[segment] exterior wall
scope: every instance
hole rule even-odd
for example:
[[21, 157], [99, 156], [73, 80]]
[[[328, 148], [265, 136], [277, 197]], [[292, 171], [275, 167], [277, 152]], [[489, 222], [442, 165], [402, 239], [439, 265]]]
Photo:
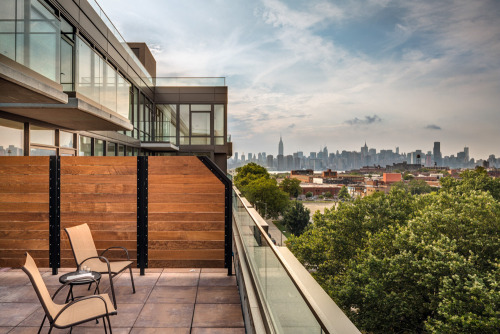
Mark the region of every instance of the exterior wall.
[[387, 184], [398, 182], [402, 180], [402, 176], [401, 173], [383, 173], [383, 182]]

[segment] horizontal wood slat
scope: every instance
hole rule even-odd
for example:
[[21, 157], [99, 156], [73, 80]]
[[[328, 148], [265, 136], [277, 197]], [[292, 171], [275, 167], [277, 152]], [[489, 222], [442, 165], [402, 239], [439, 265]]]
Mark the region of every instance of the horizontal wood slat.
[[19, 267], [23, 265], [25, 260], [25, 252], [28, 251], [37, 263], [48, 266], [49, 230], [49, 157], [0, 157], [0, 175], [2, 179], [0, 186], [0, 267]]

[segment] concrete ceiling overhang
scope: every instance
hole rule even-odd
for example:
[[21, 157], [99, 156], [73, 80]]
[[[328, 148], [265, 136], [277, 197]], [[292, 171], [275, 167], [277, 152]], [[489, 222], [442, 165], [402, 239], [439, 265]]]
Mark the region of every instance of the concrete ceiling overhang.
[[165, 142], [141, 142], [141, 148], [147, 149], [152, 151], [165, 152], [175, 152], [179, 151], [179, 147], [172, 144], [173, 143]]
[[61, 85], [20, 64], [0, 54], [0, 103], [47, 103], [51, 104], [58, 103], [68, 103], [68, 96], [64, 93]]
[[76, 98], [68, 98], [68, 104], [62, 104], [24, 103], [0, 103], [0, 110], [10, 113], [38, 120], [64, 128], [72, 130], [90, 131], [94, 130], [99, 131], [114, 131], [133, 130], [133, 126], [130, 121], [120, 116], [98, 108], [88, 103], [81, 99]]

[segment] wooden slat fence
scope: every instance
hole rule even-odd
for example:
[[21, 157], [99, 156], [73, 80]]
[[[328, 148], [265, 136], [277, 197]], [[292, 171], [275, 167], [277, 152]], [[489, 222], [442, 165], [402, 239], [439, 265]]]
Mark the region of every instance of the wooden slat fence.
[[24, 254], [27, 250], [35, 259], [39, 265], [45, 267], [49, 267], [49, 157], [0, 157], [0, 267], [21, 267], [24, 263]]

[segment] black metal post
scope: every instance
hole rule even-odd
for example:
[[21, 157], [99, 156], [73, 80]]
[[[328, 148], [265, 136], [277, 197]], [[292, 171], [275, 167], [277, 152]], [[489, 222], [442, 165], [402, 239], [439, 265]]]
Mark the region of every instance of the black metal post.
[[224, 267], [228, 269], [228, 275], [232, 275], [232, 182], [222, 170], [209, 158], [205, 156], [198, 156], [199, 160], [224, 184], [225, 188], [225, 246], [224, 263]]
[[137, 265], [140, 269], [140, 275], [145, 275], [145, 270], [148, 266], [148, 156], [138, 156], [137, 159]]
[[60, 160], [58, 156], [50, 156], [49, 169], [49, 265], [52, 269], [52, 274], [56, 275], [60, 266]]

